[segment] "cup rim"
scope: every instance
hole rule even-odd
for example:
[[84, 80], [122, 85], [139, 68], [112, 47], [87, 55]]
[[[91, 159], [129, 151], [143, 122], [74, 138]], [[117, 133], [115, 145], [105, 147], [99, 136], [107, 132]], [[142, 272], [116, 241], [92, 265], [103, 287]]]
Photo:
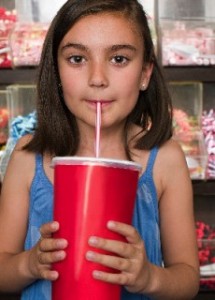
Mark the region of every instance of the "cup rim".
[[80, 163], [83, 165], [89, 164], [92, 165], [106, 166], [117, 167], [128, 169], [133, 169], [138, 171], [142, 171], [142, 166], [138, 163], [132, 161], [115, 159], [107, 158], [86, 157], [74, 156], [68, 156], [60, 157], [62, 156], [57, 156], [53, 158], [51, 163], [51, 167], [55, 167], [57, 165], [70, 165], [72, 161], [72, 165], [77, 165]]

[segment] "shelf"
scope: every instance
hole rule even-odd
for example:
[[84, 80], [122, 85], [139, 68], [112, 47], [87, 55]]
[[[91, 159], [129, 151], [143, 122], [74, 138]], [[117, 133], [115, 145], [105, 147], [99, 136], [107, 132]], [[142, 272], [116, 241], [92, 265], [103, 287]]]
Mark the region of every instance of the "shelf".
[[[183, 67], [163, 67], [163, 71], [165, 78], [169, 81], [198, 81], [215, 83], [215, 67], [191, 67], [189, 66]], [[16, 83], [34, 83], [36, 79], [37, 69], [33, 67], [32, 68], [28, 68], [6, 69], [0, 69], [0, 85], [6, 85]]]
[[0, 69], [0, 85], [8, 85], [17, 83], [18, 84], [31, 83], [35, 83], [36, 81], [37, 72], [37, 68], [20, 68], [18, 69]]
[[163, 72], [166, 79], [166, 80], [171, 81], [192, 81], [211, 82], [215, 82], [215, 67], [207, 67], [183, 66], [184, 67], [180, 66], [176, 67], [163, 67]]
[[215, 298], [215, 291], [204, 291], [206, 292], [200, 291], [198, 295], [193, 299], [198, 300], [214, 300]]
[[193, 180], [192, 182], [194, 195], [197, 196], [215, 196], [215, 180]]

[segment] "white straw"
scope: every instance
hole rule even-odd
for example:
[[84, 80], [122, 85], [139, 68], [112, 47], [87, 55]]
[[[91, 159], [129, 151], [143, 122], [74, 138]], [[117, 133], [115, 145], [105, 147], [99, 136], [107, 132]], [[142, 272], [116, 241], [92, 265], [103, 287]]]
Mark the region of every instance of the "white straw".
[[96, 141], [95, 150], [96, 158], [100, 157], [99, 156], [100, 148], [100, 135], [101, 119], [101, 102], [97, 102], [96, 113]]

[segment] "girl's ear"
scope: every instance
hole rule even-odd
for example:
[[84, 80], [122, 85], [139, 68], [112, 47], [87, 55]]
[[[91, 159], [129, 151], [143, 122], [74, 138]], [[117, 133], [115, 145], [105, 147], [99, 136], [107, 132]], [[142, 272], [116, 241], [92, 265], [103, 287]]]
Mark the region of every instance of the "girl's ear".
[[153, 69], [154, 66], [153, 63], [151, 63], [144, 66], [142, 73], [141, 79], [140, 90], [143, 91], [147, 89], [151, 76]]

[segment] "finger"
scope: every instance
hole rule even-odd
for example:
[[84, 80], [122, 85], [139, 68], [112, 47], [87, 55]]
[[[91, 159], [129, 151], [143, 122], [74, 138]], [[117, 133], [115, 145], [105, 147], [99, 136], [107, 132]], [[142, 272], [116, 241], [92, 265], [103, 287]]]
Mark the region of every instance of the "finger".
[[115, 240], [110, 240], [92, 236], [89, 240], [89, 245], [94, 247], [95, 248], [104, 250], [110, 252], [114, 253], [119, 256], [126, 258], [130, 258], [135, 257], [137, 250], [133, 245], [128, 244], [128, 243]]
[[40, 252], [38, 255], [38, 260], [41, 265], [46, 265], [51, 264], [56, 262], [61, 261], [66, 258], [66, 252], [62, 250], [61, 251], [47, 252], [49, 253], [44, 252]]
[[57, 271], [53, 270], [45, 269], [41, 269], [40, 273], [40, 277], [45, 280], [48, 280], [52, 281], [56, 280], [59, 276], [59, 273]]
[[39, 249], [40, 251], [45, 252], [64, 249], [68, 246], [68, 244], [67, 240], [63, 239], [59, 239], [45, 238], [41, 238], [39, 242]]
[[118, 274], [114, 273], [109, 273], [96, 270], [94, 271], [93, 271], [92, 275], [95, 279], [110, 283], [117, 284], [125, 286], [130, 284], [130, 279], [129, 274], [123, 273]]
[[53, 233], [57, 231], [59, 228], [59, 223], [55, 221], [53, 222], [47, 223], [41, 226], [40, 231], [42, 239], [43, 238], [47, 238], [51, 237]]
[[90, 251], [89, 250], [86, 254], [86, 259], [89, 261], [95, 262], [107, 267], [118, 270], [119, 271], [129, 271], [129, 270], [131, 266], [131, 262], [130, 260], [119, 257], [108, 255], [100, 254], [96, 252]]
[[120, 234], [121, 235], [125, 237], [128, 242], [132, 244], [136, 244], [140, 242], [141, 242], [141, 238], [139, 234], [136, 229], [132, 226], [124, 223], [113, 221], [109, 221], [107, 224], [108, 229], [110, 229], [110, 230]]

